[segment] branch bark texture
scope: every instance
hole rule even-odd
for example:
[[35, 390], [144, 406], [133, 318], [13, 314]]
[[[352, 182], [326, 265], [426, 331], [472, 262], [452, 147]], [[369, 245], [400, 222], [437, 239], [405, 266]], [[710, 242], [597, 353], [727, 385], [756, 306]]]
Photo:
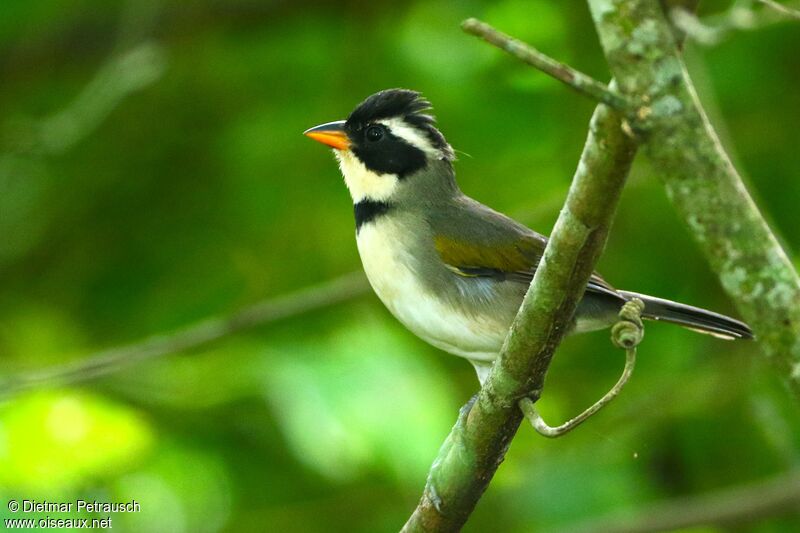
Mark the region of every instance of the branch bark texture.
[[664, 13], [657, 0], [588, 0], [606, 57], [621, 92], [638, 101], [638, 111], [630, 116], [630, 126], [642, 141], [644, 150], [659, 171], [669, 197], [717, 274], [724, 289], [753, 328], [766, 355], [777, 364], [796, 396], [800, 399], [800, 278], [747, 191], [701, 107]]

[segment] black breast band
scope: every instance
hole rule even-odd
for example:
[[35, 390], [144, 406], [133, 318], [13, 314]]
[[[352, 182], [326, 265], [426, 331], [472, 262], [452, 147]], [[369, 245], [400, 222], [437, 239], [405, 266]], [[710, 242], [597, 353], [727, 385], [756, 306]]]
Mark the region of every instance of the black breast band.
[[354, 204], [354, 213], [357, 233], [363, 225], [388, 212], [392, 208], [391, 204], [385, 202], [366, 199]]

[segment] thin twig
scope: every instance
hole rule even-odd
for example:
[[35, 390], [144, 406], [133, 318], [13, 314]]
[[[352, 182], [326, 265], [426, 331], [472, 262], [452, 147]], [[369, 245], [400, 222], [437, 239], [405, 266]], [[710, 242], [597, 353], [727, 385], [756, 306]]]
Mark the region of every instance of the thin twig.
[[630, 378], [635, 367], [636, 355], [636, 348], [626, 349], [626, 361], [622, 374], [615, 384], [603, 397], [581, 413], [563, 424], [553, 427], [546, 423], [530, 398], [523, 398], [520, 402], [520, 406], [526, 418], [538, 433], [549, 438], [557, 438], [571, 431], [590, 418], [617, 397]]
[[[736, 31], [759, 29], [771, 24], [783, 22], [789, 17], [800, 20], [800, 10], [769, 0], [736, 0], [730, 8], [720, 14], [708, 16], [700, 19], [692, 11], [680, 6], [675, 7], [669, 11], [671, 22], [693, 41], [703, 45], [710, 46], [717, 45], [732, 33]], [[758, 2], [767, 7], [772, 11], [754, 10], [754, 2]]]
[[31, 120], [19, 120], [3, 125], [3, 145], [6, 150], [19, 154], [33, 156], [54, 156], [63, 154], [94, 131], [127, 96], [152, 84], [162, 76], [167, 67], [166, 54], [162, 46], [154, 41], [147, 41], [109, 59], [74, 99], [63, 109], [47, 117]]
[[613, 387], [598, 401], [575, 417], [556, 427], [549, 426], [544, 420], [531, 399], [526, 397], [520, 400], [519, 404], [526, 418], [538, 433], [549, 438], [557, 438], [571, 431], [590, 418], [617, 397], [632, 375], [635, 366], [637, 347], [643, 337], [644, 332], [641, 314], [644, 309], [644, 303], [637, 297], [625, 304], [619, 314], [620, 320], [612, 329], [611, 339], [614, 345], [626, 350], [626, 359], [624, 368], [620, 377]]
[[633, 516], [612, 516], [571, 525], [562, 531], [573, 533], [644, 533], [679, 530], [700, 526], [739, 526], [767, 517], [800, 511], [800, 471], [796, 470], [770, 479], [742, 486], [724, 489], [716, 492], [662, 502], [649, 507], [636, 510]]
[[786, 16], [800, 20], [800, 10], [792, 8], [788, 6], [779, 3], [772, 0], [756, 0], [766, 6]]
[[610, 88], [605, 84], [590, 77], [548, 56], [531, 46], [499, 31], [486, 23], [472, 17], [462, 23], [462, 29], [466, 32], [478, 37], [499, 48], [567, 85], [577, 91], [622, 112], [631, 110], [633, 106], [624, 96]]
[[356, 272], [273, 299], [268, 299], [227, 316], [209, 318], [172, 333], [152, 336], [139, 342], [102, 351], [73, 362], [10, 376], [0, 381], [0, 399], [6, 399], [29, 389], [80, 383], [116, 372], [143, 361], [198, 348], [221, 338], [243, 330], [333, 305], [359, 296], [368, 292], [368, 285], [362, 273]]
[[670, 11], [671, 22], [685, 33], [687, 37], [696, 42], [704, 45], [711, 46], [718, 44], [727, 36], [734, 31], [741, 30], [750, 30], [756, 28], [761, 22], [756, 17], [752, 7], [752, 0], [736, 0], [728, 10], [718, 15], [701, 20], [692, 12], [680, 7], [676, 7]]

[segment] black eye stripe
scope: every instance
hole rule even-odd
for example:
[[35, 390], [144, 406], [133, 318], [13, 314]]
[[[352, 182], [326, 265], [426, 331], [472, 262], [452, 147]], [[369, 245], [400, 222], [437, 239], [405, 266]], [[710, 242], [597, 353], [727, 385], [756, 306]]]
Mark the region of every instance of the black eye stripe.
[[[380, 174], [395, 174], [401, 179], [425, 167], [427, 163], [425, 153], [421, 150], [391, 132], [386, 126], [373, 124], [366, 127], [355, 135], [356, 141], [351, 149], [355, 156], [369, 169]], [[374, 127], [380, 129], [382, 135], [378, 141], [370, 141], [367, 137], [368, 130]]]

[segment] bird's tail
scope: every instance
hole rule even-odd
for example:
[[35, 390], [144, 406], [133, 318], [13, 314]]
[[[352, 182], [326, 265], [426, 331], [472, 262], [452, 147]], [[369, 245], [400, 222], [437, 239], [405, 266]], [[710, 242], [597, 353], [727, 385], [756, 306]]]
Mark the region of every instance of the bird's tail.
[[678, 324], [692, 330], [729, 340], [738, 339], [753, 339], [753, 333], [748, 325], [740, 321], [711, 311], [659, 298], [627, 291], [618, 291], [625, 299], [638, 298], [644, 302], [645, 308], [642, 317], [648, 319]]

